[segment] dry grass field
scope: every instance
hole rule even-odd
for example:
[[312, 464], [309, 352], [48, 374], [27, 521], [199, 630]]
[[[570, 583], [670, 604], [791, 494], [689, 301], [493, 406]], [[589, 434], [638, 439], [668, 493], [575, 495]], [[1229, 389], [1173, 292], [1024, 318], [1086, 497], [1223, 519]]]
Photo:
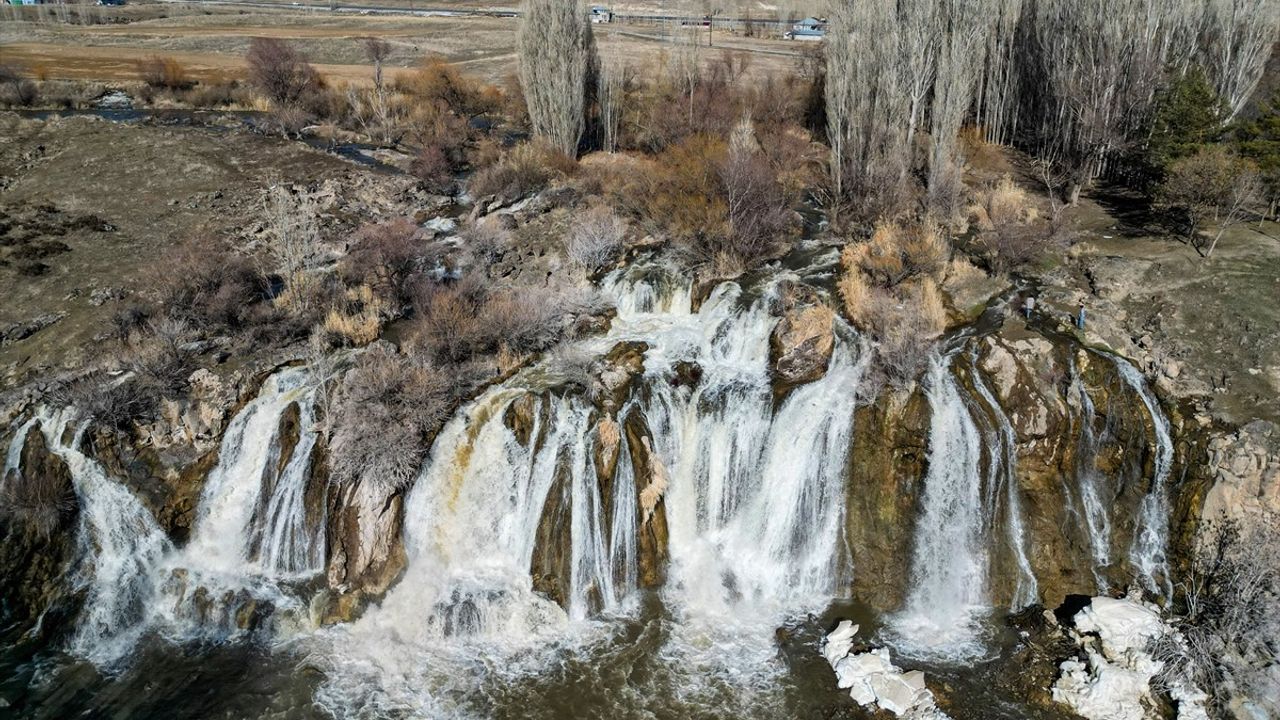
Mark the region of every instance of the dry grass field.
[[[6, 20], [0, 24], [0, 62], [39, 78], [118, 82], [138, 79], [137, 61], [156, 54], [175, 58], [195, 80], [226, 79], [243, 73], [243, 57], [252, 37], [270, 37], [288, 40], [300, 49], [326, 78], [343, 82], [366, 82], [371, 73], [362, 47], [365, 37], [384, 38], [393, 48], [387, 64], [393, 69], [412, 67], [428, 56], [438, 56], [463, 67], [467, 73], [489, 81], [500, 81], [517, 71], [514, 49], [517, 19], [490, 15], [384, 15], [337, 12], [307, 6], [265, 2], [259, 5], [148, 3], [115, 8], [83, 7], [85, 25], [73, 14], [69, 23], [25, 9], [0, 8]], [[716, 28], [708, 49], [705, 30], [675, 29], [655, 23], [619, 23], [595, 27], [602, 53], [610, 62], [624, 62], [638, 68], [657, 61], [668, 51], [672, 35], [694, 36], [703, 46], [703, 60], [713, 62], [728, 50], [742, 55], [748, 73], [784, 72], [794, 67], [808, 48], [774, 37], [745, 37], [733, 30]], [[445, 5], [464, 7], [460, 2]]]

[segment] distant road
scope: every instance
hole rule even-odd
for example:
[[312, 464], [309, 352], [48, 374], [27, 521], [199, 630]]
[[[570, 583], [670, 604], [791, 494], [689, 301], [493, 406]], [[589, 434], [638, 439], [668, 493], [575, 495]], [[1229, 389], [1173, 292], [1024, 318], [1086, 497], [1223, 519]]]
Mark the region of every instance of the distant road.
[[[295, 2], [284, 2], [269, 0], [161, 0], [170, 3], [194, 5], [219, 5], [282, 9], [304, 9], [316, 11], [421, 16], [425, 17], [436, 16], [456, 17], [471, 16], [502, 17], [518, 17], [519, 11], [515, 8], [456, 8], [427, 6], [408, 8], [400, 6], [354, 5], [339, 3]], [[675, 22], [696, 25], [706, 22], [706, 16], [650, 14], [634, 14], [614, 13], [615, 21], [656, 22]], [[755, 24], [781, 28], [790, 23], [772, 19], [716, 16], [716, 23], [744, 23], [749, 21]]]

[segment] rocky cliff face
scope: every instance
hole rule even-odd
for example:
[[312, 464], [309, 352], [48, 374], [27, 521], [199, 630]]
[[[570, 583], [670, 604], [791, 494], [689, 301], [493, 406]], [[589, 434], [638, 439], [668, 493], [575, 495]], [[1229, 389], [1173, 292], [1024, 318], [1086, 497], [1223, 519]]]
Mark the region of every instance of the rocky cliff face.
[[32, 425], [21, 439], [19, 467], [0, 479], [0, 576], [0, 616], [7, 622], [29, 627], [48, 612], [50, 622], [41, 624], [41, 632], [45, 634], [59, 631], [56, 617], [74, 612], [79, 602], [66, 580], [76, 558], [77, 544], [76, 531], [79, 508], [70, 472], [64, 462], [50, 451], [38, 426]]

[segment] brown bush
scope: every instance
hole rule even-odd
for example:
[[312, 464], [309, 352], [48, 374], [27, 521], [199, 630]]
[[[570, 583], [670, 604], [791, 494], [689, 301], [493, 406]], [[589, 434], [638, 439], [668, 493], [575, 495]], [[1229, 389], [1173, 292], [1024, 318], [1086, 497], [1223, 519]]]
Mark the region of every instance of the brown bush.
[[949, 248], [938, 226], [928, 222], [906, 228], [888, 223], [881, 223], [868, 241], [846, 246], [840, 255], [842, 272], [837, 285], [848, 320], [877, 342], [876, 368], [888, 382], [901, 386], [911, 383], [919, 373], [933, 343], [946, 327], [946, 313], [937, 282], [948, 265]]
[[433, 144], [421, 148], [412, 160], [410, 167], [411, 174], [419, 180], [422, 187], [429, 192], [440, 194], [446, 194], [450, 192], [454, 183], [454, 167], [443, 149], [438, 145]]
[[974, 210], [979, 228], [978, 240], [991, 270], [998, 274], [1016, 270], [1034, 264], [1055, 250], [1064, 249], [1070, 242], [1070, 236], [1065, 227], [1061, 213], [1046, 222], [1038, 222], [1038, 213], [1025, 191], [1005, 175], [1002, 179], [979, 194], [979, 203]]
[[272, 38], [252, 38], [246, 57], [250, 82], [270, 101], [277, 107], [295, 106], [324, 86], [319, 75], [293, 47], [284, 41]]
[[39, 95], [38, 89], [34, 83], [23, 77], [12, 67], [0, 65], [0, 103], [12, 107], [27, 107], [34, 104]]
[[539, 142], [531, 142], [519, 145], [503, 155], [497, 163], [476, 172], [468, 182], [468, 190], [473, 197], [493, 196], [508, 201], [515, 200], [542, 190], [555, 178], [572, 176], [576, 171], [577, 165], [575, 160]]
[[413, 72], [399, 74], [393, 85], [394, 89], [411, 97], [418, 101], [430, 104], [441, 103], [444, 108], [465, 118], [475, 117], [500, 110], [503, 100], [502, 93], [496, 88], [482, 84], [460, 73], [456, 67], [438, 56], [427, 57]]
[[193, 85], [182, 65], [175, 58], [153, 55], [137, 62], [137, 70], [140, 77], [149, 87], [160, 89], [176, 90], [185, 89]]
[[384, 301], [366, 284], [347, 289], [342, 297], [342, 302], [330, 309], [326, 315], [322, 326], [332, 345], [343, 345], [359, 347], [367, 345], [377, 340], [381, 333], [383, 321], [390, 314]]
[[440, 248], [424, 236], [414, 222], [406, 217], [393, 220], [366, 225], [357, 230], [347, 257], [341, 262], [339, 270], [346, 281], [370, 285], [392, 307], [398, 308], [407, 305], [412, 301], [414, 288], [422, 271], [435, 264], [439, 257]]
[[77, 500], [74, 488], [66, 474], [20, 468], [8, 478], [0, 478], [0, 513], [11, 523], [23, 528], [33, 537], [47, 539], [57, 532], [76, 511]]
[[400, 354], [383, 344], [363, 354], [342, 380], [333, 414], [334, 424], [331, 443], [334, 481], [351, 481], [363, 478], [398, 490], [410, 484], [420, 469], [431, 439], [447, 418], [453, 404], [451, 376], [429, 364]]
[[588, 273], [593, 273], [615, 262], [623, 250], [623, 243], [627, 230], [627, 224], [607, 207], [597, 206], [575, 217], [571, 228], [565, 239], [565, 250], [570, 262]]
[[266, 298], [265, 287], [259, 274], [248, 258], [234, 251], [225, 241], [204, 236], [194, 236], [166, 251], [150, 274], [153, 293], [166, 316], [191, 324], [193, 328], [217, 331], [241, 328], [246, 324], [253, 305]]

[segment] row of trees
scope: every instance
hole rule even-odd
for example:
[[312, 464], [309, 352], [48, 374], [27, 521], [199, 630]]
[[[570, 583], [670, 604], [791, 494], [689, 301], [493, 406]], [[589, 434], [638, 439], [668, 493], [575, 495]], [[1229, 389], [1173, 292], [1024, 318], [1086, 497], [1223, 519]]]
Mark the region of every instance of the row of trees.
[[1062, 193], [1074, 204], [1081, 190], [1148, 137], [1158, 94], [1170, 79], [1201, 66], [1216, 96], [1224, 99], [1217, 120], [1227, 123], [1243, 109], [1259, 80], [1280, 26], [1280, 5], [1266, 0], [907, 0], [894, 3], [865, 3], [840, 0], [832, 3], [826, 51], [826, 113], [834, 200], [872, 217], [900, 207], [915, 175], [927, 190], [930, 209], [946, 211], [955, 197], [956, 133], [965, 122], [976, 122], [988, 141], [1017, 144], [1056, 164], [1065, 180]]

